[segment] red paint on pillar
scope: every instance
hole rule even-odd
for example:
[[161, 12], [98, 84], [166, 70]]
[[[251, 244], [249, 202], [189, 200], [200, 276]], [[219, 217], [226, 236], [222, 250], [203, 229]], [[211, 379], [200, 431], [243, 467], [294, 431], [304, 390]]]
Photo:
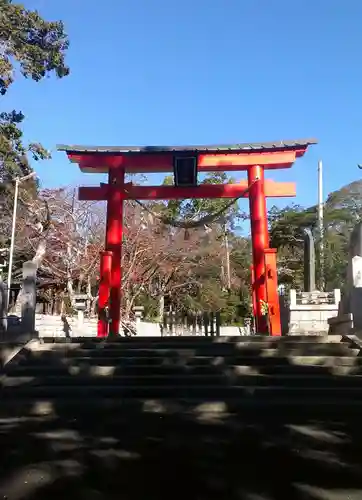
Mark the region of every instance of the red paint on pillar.
[[268, 224], [267, 217], [266, 200], [264, 186], [264, 167], [258, 165], [254, 165], [248, 169], [248, 180], [250, 188], [249, 193], [249, 200], [253, 254], [254, 282], [256, 306], [256, 332], [263, 334], [268, 333], [268, 326], [266, 317], [263, 314], [263, 307], [262, 303], [267, 301], [265, 282], [265, 270], [264, 251], [269, 245]]
[[108, 320], [109, 306], [110, 286], [111, 280], [112, 258], [113, 254], [109, 251], [100, 252], [100, 279], [99, 288], [98, 311], [98, 324], [97, 337], [107, 337], [108, 333]]
[[269, 332], [271, 336], [281, 336], [281, 319], [278, 289], [277, 270], [277, 263], [276, 259], [277, 249], [266, 249], [264, 255], [265, 259], [266, 277], [266, 290], [269, 314]]
[[120, 322], [121, 292], [121, 283], [122, 279], [121, 268], [122, 237], [123, 233], [123, 202], [124, 194], [123, 190], [124, 182], [124, 170], [118, 169], [110, 169], [109, 174], [109, 191], [107, 209], [106, 246], [106, 250], [111, 251], [113, 255], [112, 258], [112, 265], [110, 285], [109, 313], [110, 317], [109, 333], [112, 335], [118, 335]]
[[256, 317], [256, 304], [255, 289], [255, 285], [254, 266], [252, 265], [250, 266], [251, 276], [251, 285], [252, 303], [252, 308], [253, 316]]

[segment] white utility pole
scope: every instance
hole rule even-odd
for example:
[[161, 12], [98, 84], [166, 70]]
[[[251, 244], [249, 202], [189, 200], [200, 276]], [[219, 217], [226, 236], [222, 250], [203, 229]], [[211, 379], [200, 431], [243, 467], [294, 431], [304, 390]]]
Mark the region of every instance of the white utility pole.
[[324, 213], [323, 190], [323, 165], [321, 159], [318, 163], [318, 218], [319, 240], [319, 256], [320, 278], [320, 291], [324, 291], [325, 286], [324, 277]]
[[229, 247], [228, 236], [226, 226], [225, 227], [225, 234], [224, 239], [225, 243], [226, 263], [226, 274], [228, 291], [232, 290], [231, 289], [231, 280], [230, 261], [230, 252]]
[[33, 172], [21, 178], [18, 177], [14, 179], [15, 185], [14, 201], [12, 221], [11, 241], [9, 255], [8, 275], [7, 284], [7, 298], [9, 304], [10, 294], [10, 290], [12, 278], [12, 274], [13, 256], [15, 240], [16, 221], [18, 200], [19, 184], [24, 181], [36, 176], [36, 172]]
[[225, 251], [225, 263], [226, 271], [224, 275], [224, 267], [222, 263], [223, 276], [221, 277], [226, 277], [226, 285], [229, 292], [231, 289], [231, 280], [230, 259], [230, 252], [228, 236], [227, 229], [227, 223], [225, 219], [222, 227], [223, 231], [223, 235]]

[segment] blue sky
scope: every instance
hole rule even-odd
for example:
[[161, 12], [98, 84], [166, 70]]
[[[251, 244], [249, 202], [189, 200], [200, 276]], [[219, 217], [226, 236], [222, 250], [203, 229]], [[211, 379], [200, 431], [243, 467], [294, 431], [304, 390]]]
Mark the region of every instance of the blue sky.
[[[362, 162], [362, 0], [356, 0], [128, 0], [24, 0], [26, 7], [37, 8], [47, 19], [63, 19], [71, 42], [68, 59], [72, 74], [64, 80], [47, 79], [40, 83], [18, 79], [3, 102], [4, 109], [20, 108], [26, 114], [25, 133], [27, 139], [41, 142], [51, 150], [58, 143], [101, 145], [227, 143], [316, 137], [320, 143], [290, 169], [269, 174], [274, 180], [297, 181], [297, 203], [307, 205], [315, 202], [317, 194], [317, 162], [320, 157], [324, 161], [326, 194], [362, 176], [355, 164]], [[35, 165], [43, 186], [47, 187], [71, 184], [95, 184], [100, 178], [79, 173], [75, 165], [69, 164], [63, 153], [54, 152], [52, 161]]]

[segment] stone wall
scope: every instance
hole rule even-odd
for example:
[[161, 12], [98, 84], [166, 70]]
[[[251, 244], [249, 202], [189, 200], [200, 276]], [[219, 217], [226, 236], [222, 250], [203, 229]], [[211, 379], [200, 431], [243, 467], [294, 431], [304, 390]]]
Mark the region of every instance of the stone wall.
[[337, 316], [341, 294], [339, 288], [331, 292], [298, 292], [295, 290], [290, 290], [289, 303], [289, 334], [314, 334], [323, 333], [327, 334], [329, 329], [328, 319]]
[[[82, 337], [97, 336], [97, 318], [85, 319], [81, 327], [78, 323], [77, 317], [68, 317], [62, 320], [62, 317], [58, 315], [46, 315], [36, 314], [35, 319], [35, 327], [38, 332], [40, 337], [63, 337], [67, 336], [72, 337]], [[143, 336], [161, 336], [161, 333], [159, 324], [155, 323], [140, 321], [137, 326], [138, 335]], [[220, 328], [220, 334], [223, 336], [235, 336], [248, 334], [247, 330], [242, 327], [234, 327], [226, 326]]]
[[97, 318], [84, 319], [83, 325], [79, 326], [77, 317], [67, 317], [63, 319], [60, 315], [51, 315], [35, 314], [35, 328], [39, 334], [40, 337], [52, 337], [75, 336], [97, 336]]

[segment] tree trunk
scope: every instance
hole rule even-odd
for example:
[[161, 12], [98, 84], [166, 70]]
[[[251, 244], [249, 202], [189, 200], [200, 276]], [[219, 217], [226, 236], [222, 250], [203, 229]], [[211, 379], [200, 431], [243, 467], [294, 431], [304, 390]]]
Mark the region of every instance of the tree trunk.
[[95, 302], [94, 298], [92, 294], [91, 283], [90, 278], [88, 275], [87, 280], [86, 293], [89, 299], [87, 301], [87, 311], [89, 318], [92, 314], [93, 304]]
[[69, 296], [72, 307], [74, 306], [74, 295], [73, 282], [71, 278], [69, 277], [68, 276], [67, 283], [67, 289]]
[[32, 260], [37, 266], [38, 270], [46, 253], [47, 246], [47, 242], [45, 234], [40, 240], [37, 247], [35, 254]]
[[94, 296], [91, 305], [91, 309], [90, 313], [92, 317], [94, 317], [96, 316], [96, 312], [98, 304], [98, 294], [95, 298]]
[[164, 312], [165, 304], [165, 300], [164, 293], [162, 293], [159, 298], [158, 311], [158, 320], [161, 324], [163, 321]]

